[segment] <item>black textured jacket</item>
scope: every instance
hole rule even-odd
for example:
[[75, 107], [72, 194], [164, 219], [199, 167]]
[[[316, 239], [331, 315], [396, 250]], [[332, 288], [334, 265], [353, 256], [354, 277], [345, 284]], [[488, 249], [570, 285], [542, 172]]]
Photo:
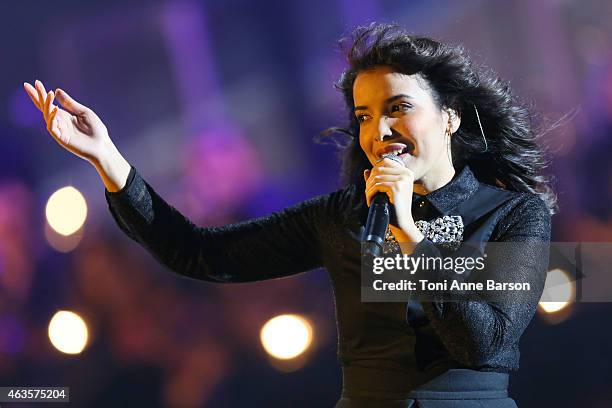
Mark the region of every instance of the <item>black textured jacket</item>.
[[[343, 367], [386, 369], [409, 374], [413, 388], [450, 368], [470, 368], [482, 371], [507, 372], [519, 368], [519, 339], [534, 315], [545, 280], [548, 256], [542, 245], [527, 246], [527, 252], [488, 258], [486, 266], [515, 281], [530, 282], [536, 290], [516, 293], [511, 302], [500, 304], [481, 302], [445, 302], [367, 303], [360, 300], [360, 240], [366, 213], [363, 195], [352, 186], [310, 199], [267, 216], [221, 227], [197, 227], [161, 198], [132, 167], [127, 183], [121, 191], [105, 194], [111, 213], [121, 229], [172, 271], [184, 276], [212, 282], [247, 282], [288, 276], [323, 266], [327, 269], [333, 282], [338, 328], [338, 356]], [[413, 217], [426, 220], [445, 214], [462, 215], [465, 225], [464, 239], [485, 244], [489, 241], [549, 242], [550, 238], [550, 214], [544, 202], [535, 194], [508, 191], [479, 182], [467, 165], [446, 185], [424, 196], [413, 195]], [[436, 245], [426, 239], [417, 245], [415, 253], [437, 253]]]

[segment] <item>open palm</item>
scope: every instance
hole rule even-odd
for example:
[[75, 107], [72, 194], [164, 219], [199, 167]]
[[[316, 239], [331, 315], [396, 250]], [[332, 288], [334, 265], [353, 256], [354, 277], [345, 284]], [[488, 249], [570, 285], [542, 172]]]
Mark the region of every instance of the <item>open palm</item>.
[[[106, 126], [92, 110], [74, 100], [64, 91], [58, 88], [55, 92], [51, 91], [47, 92], [41, 82], [37, 80], [34, 87], [28, 83], [24, 83], [24, 88], [34, 104], [43, 114], [46, 125], [48, 131], [59, 144], [74, 154], [91, 162], [97, 159], [105, 148], [112, 144]], [[64, 109], [54, 105], [55, 96]]]

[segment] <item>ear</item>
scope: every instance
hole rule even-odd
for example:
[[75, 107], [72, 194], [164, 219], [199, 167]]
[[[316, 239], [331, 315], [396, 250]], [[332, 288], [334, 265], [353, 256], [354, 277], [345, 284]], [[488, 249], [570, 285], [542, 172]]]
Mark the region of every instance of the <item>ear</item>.
[[461, 119], [459, 113], [455, 110], [450, 108], [446, 108], [444, 109], [447, 114], [448, 119], [446, 120], [450, 121], [451, 125], [451, 133], [455, 133], [458, 129], [460, 127]]

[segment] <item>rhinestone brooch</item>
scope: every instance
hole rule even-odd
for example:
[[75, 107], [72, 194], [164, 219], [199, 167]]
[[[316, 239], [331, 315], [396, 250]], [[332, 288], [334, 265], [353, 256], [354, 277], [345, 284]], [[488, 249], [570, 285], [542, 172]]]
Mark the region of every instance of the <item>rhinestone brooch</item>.
[[[453, 216], [446, 215], [430, 221], [416, 221], [415, 224], [425, 237], [432, 241], [433, 243], [453, 251], [457, 249], [463, 240], [464, 225], [462, 217], [457, 215]], [[388, 227], [385, 238], [392, 248], [384, 252], [390, 252], [397, 247], [398, 243]]]

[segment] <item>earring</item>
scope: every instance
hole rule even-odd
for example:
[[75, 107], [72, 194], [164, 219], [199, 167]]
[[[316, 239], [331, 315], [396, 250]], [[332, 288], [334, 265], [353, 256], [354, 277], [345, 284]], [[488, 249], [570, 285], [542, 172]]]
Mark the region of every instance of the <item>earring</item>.
[[453, 125], [452, 120], [454, 116], [452, 112], [452, 111], [449, 110], [447, 111], [448, 115], [447, 126], [446, 133], [449, 137], [453, 134], [452, 131]]

